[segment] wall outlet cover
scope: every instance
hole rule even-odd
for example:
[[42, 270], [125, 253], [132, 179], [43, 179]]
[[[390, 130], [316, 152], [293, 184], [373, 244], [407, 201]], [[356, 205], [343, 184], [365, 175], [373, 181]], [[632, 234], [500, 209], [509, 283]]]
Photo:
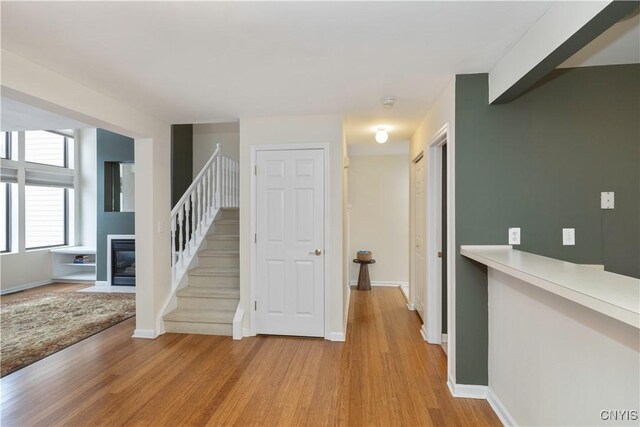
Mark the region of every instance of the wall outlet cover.
[[520, 228], [509, 228], [508, 231], [508, 244], [513, 245], [520, 245], [521, 237], [521, 232]]
[[567, 246], [571, 246], [575, 245], [575, 229], [573, 228], [563, 228], [562, 232], [563, 238], [563, 245]]
[[614, 209], [614, 192], [601, 192], [601, 209]]

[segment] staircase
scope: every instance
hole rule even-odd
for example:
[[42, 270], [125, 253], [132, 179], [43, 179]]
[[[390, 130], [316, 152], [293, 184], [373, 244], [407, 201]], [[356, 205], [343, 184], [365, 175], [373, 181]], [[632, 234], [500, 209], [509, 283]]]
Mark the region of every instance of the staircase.
[[196, 253], [197, 265], [186, 272], [188, 285], [176, 292], [177, 308], [164, 316], [166, 332], [218, 335], [232, 335], [232, 323], [239, 300], [239, 233], [238, 208], [221, 208], [213, 223], [212, 232], [207, 234], [201, 249]]
[[233, 336], [233, 322], [239, 302], [239, 167], [238, 162], [220, 154], [219, 146], [171, 212], [171, 238], [172, 294], [164, 309], [163, 321], [166, 332]]

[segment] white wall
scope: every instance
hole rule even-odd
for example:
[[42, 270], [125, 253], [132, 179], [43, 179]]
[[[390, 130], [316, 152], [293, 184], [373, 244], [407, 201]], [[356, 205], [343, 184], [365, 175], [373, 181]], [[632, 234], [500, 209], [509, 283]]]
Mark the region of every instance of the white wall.
[[209, 124], [193, 124], [193, 177], [195, 178], [205, 164], [214, 152], [218, 142], [221, 146], [221, 153], [227, 156], [237, 160], [239, 159], [239, 123], [213, 123]]
[[41, 249], [27, 252], [7, 253], [0, 255], [1, 267], [0, 289], [2, 294], [16, 291], [51, 282], [51, 254], [48, 249]]
[[2, 49], [2, 96], [76, 120], [97, 128], [103, 128], [135, 139], [136, 187], [146, 189], [136, 193], [136, 231], [137, 245], [136, 264], [137, 272], [136, 315], [136, 335], [153, 337], [161, 328], [161, 309], [170, 297], [171, 284], [169, 232], [171, 203], [170, 186], [170, 145], [171, 141], [170, 124], [161, 122], [154, 117], [95, 90], [28, 60], [18, 54]]
[[253, 239], [251, 235], [251, 196], [250, 192], [253, 167], [250, 156], [250, 146], [256, 145], [322, 143], [329, 144], [329, 186], [327, 190], [330, 197], [329, 215], [327, 231], [333, 244], [326, 249], [326, 260], [330, 266], [329, 276], [326, 280], [329, 303], [329, 330], [325, 334], [334, 337], [344, 333], [343, 316], [343, 266], [342, 227], [343, 205], [342, 199], [343, 149], [343, 121], [341, 116], [290, 116], [281, 117], [241, 118], [240, 125], [240, 304], [247, 314], [244, 319], [244, 328], [251, 328], [250, 315], [253, 303], [251, 299], [251, 270], [250, 261]]
[[[425, 154], [425, 164], [427, 196], [426, 219], [429, 220], [430, 211], [429, 200], [430, 193], [429, 188], [430, 182], [429, 178], [431, 155], [429, 146], [439, 130], [448, 124], [448, 131], [447, 154], [449, 162], [448, 168], [449, 176], [448, 189], [454, 193], [449, 200], [448, 213], [455, 216], [455, 77], [452, 77], [451, 81], [428, 112], [421, 124], [414, 133], [410, 141], [409, 163], [421, 153]], [[448, 278], [450, 283], [450, 287], [447, 298], [448, 302], [447, 324], [448, 346], [448, 376], [455, 383], [455, 255], [455, 221], [450, 220], [447, 225], [451, 228], [448, 247], [449, 253]], [[412, 197], [415, 179], [413, 169], [410, 164], [409, 222], [410, 226], [409, 253], [410, 300], [414, 302], [417, 283], [416, 285], [414, 278], [413, 254], [415, 221], [413, 213], [414, 209]], [[430, 262], [438, 262], [436, 255], [440, 248], [431, 247], [427, 239], [427, 256], [432, 258]], [[430, 311], [426, 314], [433, 316], [431, 324], [440, 323]], [[432, 286], [442, 286], [439, 281], [431, 280]], [[431, 337], [431, 342], [439, 342], [439, 338]], [[430, 236], [430, 230], [425, 226], [426, 236]], [[432, 269], [427, 265], [427, 274], [431, 274]]]
[[76, 212], [77, 234], [76, 245], [96, 247], [97, 231], [97, 129], [79, 129], [76, 134], [76, 139], [75, 143], [77, 156], [76, 163]]
[[527, 426], [540, 425], [637, 425], [638, 422], [605, 421], [600, 418], [600, 410], [637, 410], [640, 399], [640, 343], [638, 329], [536, 287], [506, 274], [489, 269], [488, 287], [489, 365], [489, 389], [510, 415], [517, 425]]
[[[350, 231], [349, 237], [350, 243], [349, 257], [355, 259], [357, 250], [371, 250], [377, 263], [369, 266], [372, 282], [409, 283], [409, 164], [407, 155], [382, 155], [380, 156], [350, 156], [349, 177]], [[350, 261], [350, 279], [353, 281], [358, 279], [359, 265]]]

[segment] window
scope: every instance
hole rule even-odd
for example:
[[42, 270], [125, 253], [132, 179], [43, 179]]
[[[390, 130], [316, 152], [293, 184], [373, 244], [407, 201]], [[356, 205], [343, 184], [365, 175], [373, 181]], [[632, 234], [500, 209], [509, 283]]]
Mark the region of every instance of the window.
[[[0, 158], [8, 159], [12, 159], [12, 138], [16, 138], [16, 132], [1, 132], [0, 139]], [[17, 143], [17, 138], [16, 141]]]
[[25, 134], [25, 161], [62, 167], [68, 167], [73, 168], [73, 138], [68, 134], [49, 131], [27, 131]]
[[25, 245], [26, 249], [31, 249], [54, 246], [65, 245], [68, 240], [67, 236], [68, 226], [67, 216], [69, 202], [68, 189], [57, 187], [46, 187], [27, 185], [25, 188]]
[[11, 248], [11, 187], [9, 183], [0, 183], [0, 206], [2, 206], [2, 211], [0, 219], [0, 252], [9, 252]]

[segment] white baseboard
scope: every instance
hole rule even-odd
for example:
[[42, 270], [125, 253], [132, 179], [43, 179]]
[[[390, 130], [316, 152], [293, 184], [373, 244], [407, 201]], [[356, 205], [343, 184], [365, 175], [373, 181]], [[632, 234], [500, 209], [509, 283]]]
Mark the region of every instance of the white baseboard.
[[343, 318], [343, 323], [344, 335], [346, 341], [346, 339], [349, 313], [350, 307], [351, 288], [349, 285], [347, 288], [347, 294], [346, 307], [345, 314]]
[[342, 332], [330, 332], [328, 338], [328, 340], [338, 342], [344, 342], [345, 340], [345, 334]]
[[250, 328], [244, 328], [243, 327], [242, 332], [243, 337], [248, 337], [255, 336], [252, 333]]
[[448, 355], [448, 338], [447, 334], [442, 334], [441, 339], [441, 344], [440, 344], [444, 352]]
[[45, 281], [40, 281], [21, 285], [2, 290], [0, 291], [0, 295], [3, 295], [21, 291], [53, 283], [55, 282], [52, 280], [43, 280]]
[[95, 284], [96, 287], [106, 287], [110, 286], [108, 282], [109, 281], [96, 281]]
[[158, 334], [155, 330], [145, 329], [135, 329], [132, 337], [134, 338], [153, 339], [157, 338]]
[[[371, 286], [374, 287], [397, 287], [408, 286], [408, 282], [396, 281], [371, 281]], [[349, 282], [351, 287], [356, 287], [357, 285], [357, 280], [352, 280]]]
[[423, 340], [428, 342], [427, 335], [426, 326], [427, 325], [423, 324], [420, 329], [420, 333], [423, 339]]
[[447, 334], [442, 334], [441, 337], [441, 342], [442, 344], [446, 344], [448, 342], [448, 338]]
[[242, 325], [244, 316], [244, 310], [238, 306], [235, 314], [233, 319], [232, 328], [232, 334], [234, 340], [242, 340], [243, 335]]
[[415, 305], [411, 303], [407, 303], [407, 306], [408, 310], [413, 311], [415, 311], [416, 310]]
[[449, 377], [447, 384], [452, 396], [459, 398], [486, 399], [488, 387], [480, 385], [471, 385], [457, 384]]
[[517, 426], [517, 425], [513, 417], [510, 413], [490, 388], [488, 388], [487, 393], [487, 401], [494, 411], [504, 426]]

